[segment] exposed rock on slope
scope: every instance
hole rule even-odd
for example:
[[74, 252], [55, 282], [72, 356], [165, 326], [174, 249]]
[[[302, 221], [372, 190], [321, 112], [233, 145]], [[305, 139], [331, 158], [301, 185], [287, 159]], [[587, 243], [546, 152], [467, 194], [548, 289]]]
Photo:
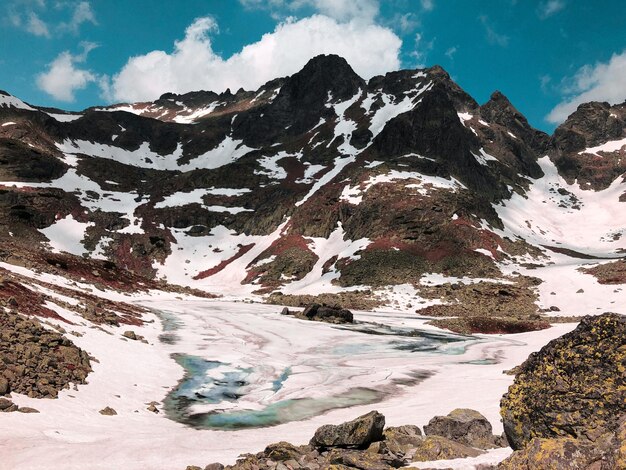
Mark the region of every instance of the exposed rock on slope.
[[[529, 177], [538, 177], [537, 155], [547, 137], [532, 128], [500, 93], [482, 108], [439, 67], [391, 73], [364, 81], [338, 56], [318, 56], [295, 75], [270, 82], [255, 92], [164, 94], [157, 102], [89, 109], [82, 113], [63, 116], [33, 107], [5, 94], [0, 119], [10, 124], [0, 127], [0, 150], [4, 156], [0, 177], [7, 182], [0, 195], [0, 238], [18, 234], [21, 241], [61, 245], [55, 234], [71, 227], [79, 236], [74, 245], [62, 247], [73, 254], [104, 258], [138, 274], [186, 284], [208, 285], [227, 271], [264, 294], [301, 281], [320, 270], [334, 284], [344, 287], [359, 285], [379, 286], [418, 282], [424, 272], [477, 276], [498, 275], [494, 260], [505, 256], [505, 241], [481, 228], [482, 220], [500, 226], [491, 204], [511, 195], [511, 190], [523, 192]], [[30, 159], [17, 158], [28, 151]]]
[[15, 392], [38, 398], [49, 398], [56, 397], [59, 391], [68, 387], [70, 383], [82, 384], [91, 370], [90, 361], [86, 352], [78, 348], [67, 339], [60, 334], [43, 328], [37, 321], [24, 318], [16, 313], [0, 311], [0, 363], [2, 367], [0, 374], [0, 395]]
[[603, 189], [607, 187], [619, 176], [626, 172], [626, 151], [621, 149], [626, 143], [626, 102], [612, 106], [605, 102], [591, 102], [580, 105], [576, 111], [562, 124], [557, 128], [551, 141], [551, 157], [564, 177], [570, 182], [576, 181], [584, 188]]

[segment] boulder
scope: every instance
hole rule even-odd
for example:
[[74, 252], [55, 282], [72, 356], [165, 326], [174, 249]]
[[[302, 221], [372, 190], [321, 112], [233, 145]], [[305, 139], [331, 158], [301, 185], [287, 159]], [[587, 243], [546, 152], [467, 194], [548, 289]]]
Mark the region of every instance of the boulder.
[[37, 409], [29, 407], [19, 407], [18, 411], [22, 413], [33, 414], [40, 413]]
[[378, 454], [367, 452], [361, 452], [352, 450], [334, 449], [327, 455], [327, 463], [330, 465], [341, 465], [353, 469], [355, 468], [363, 470], [390, 470], [398, 467], [402, 464], [393, 459], [383, 454]]
[[483, 449], [496, 447], [496, 439], [492, 432], [492, 427], [489, 421], [481, 414], [475, 410], [467, 409], [455, 409], [446, 416], [437, 416], [431, 419], [424, 429], [425, 435], [433, 435], [445, 437], [449, 439], [469, 446]]
[[[404, 425], [402, 426], [385, 428], [384, 435], [384, 439], [383, 444], [388, 451], [397, 454], [405, 454], [409, 449], [421, 445], [423, 438], [422, 433], [419, 427], [412, 425]], [[374, 443], [373, 446], [379, 443]]]
[[383, 440], [383, 430], [385, 422], [385, 417], [376, 411], [372, 411], [351, 421], [336, 425], [325, 425], [318, 428], [309, 444], [318, 448], [329, 448], [333, 447], [348, 448], [366, 448], [373, 442]]
[[204, 470], [223, 470], [225, 466], [220, 463], [213, 463], [205, 466]]
[[484, 451], [451, 440], [440, 436], [426, 436], [420, 442], [419, 446], [411, 450], [412, 458], [413, 462], [420, 462], [466, 458], [471, 457], [476, 457], [484, 453]]
[[121, 335], [124, 337], [131, 340], [137, 340], [138, 338], [136, 334], [136, 333], [131, 330], [127, 330]]
[[569, 437], [562, 437], [553, 439], [535, 438], [522, 450], [514, 452], [511, 456], [500, 463], [497, 469], [502, 470], [567, 469], [574, 470], [614, 470], [625, 467], [616, 467], [611, 457], [607, 457], [606, 446], [600, 446], [585, 439], [576, 439]]
[[9, 383], [7, 379], [1, 376], [0, 377], [0, 395], [5, 395], [9, 393], [10, 392], [10, 388]]
[[0, 411], [6, 411], [15, 406], [12, 401], [9, 400], [5, 398], [0, 398]]
[[102, 415], [108, 416], [112, 416], [117, 415], [117, 414], [116, 410], [108, 406], [98, 412]]
[[291, 444], [287, 442], [282, 441], [280, 442], [268, 445], [263, 452], [265, 456], [276, 462], [281, 461], [294, 460], [298, 460], [301, 456], [301, 452], [298, 448]]
[[322, 305], [315, 303], [306, 307], [301, 315], [308, 320], [321, 321], [332, 323], [353, 323], [353, 315], [349, 310], [334, 306]]
[[[513, 449], [522, 449], [536, 438], [548, 439], [561, 437], [584, 438], [593, 442], [606, 433], [616, 433], [626, 409], [626, 316], [608, 313], [598, 316], [585, 316], [575, 330], [550, 342], [538, 352], [532, 354], [518, 369], [514, 382], [501, 400], [501, 413], [507, 439]], [[536, 441], [534, 445], [539, 446], [545, 441]]]

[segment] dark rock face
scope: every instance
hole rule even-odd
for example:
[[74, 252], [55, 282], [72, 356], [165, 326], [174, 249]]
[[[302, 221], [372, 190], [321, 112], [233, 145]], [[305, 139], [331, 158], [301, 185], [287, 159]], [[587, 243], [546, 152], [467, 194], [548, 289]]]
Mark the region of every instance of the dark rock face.
[[[616, 433], [626, 412], [626, 317], [616, 314], [604, 314], [596, 317], [586, 316], [575, 330], [550, 342], [538, 352], [533, 354], [520, 366], [514, 382], [501, 402], [501, 413], [507, 438], [514, 449], [523, 449], [535, 438], [547, 439], [569, 437], [595, 442], [607, 435]], [[534, 444], [540, 447], [544, 444]]]
[[[240, 283], [258, 285], [258, 294], [269, 294], [306, 277], [320, 263], [323, 273], [338, 273], [333, 282], [341, 286], [384, 286], [418, 282], [422, 274], [431, 272], [460, 277], [492, 277], [500, 274], [496, 261], [523, 251], [484, 226], [503, 228], [494, 206], [515, 192], [523, 194], [541, 171], [536, 159], [549, 151], [564, 175], [569, 175], [567, 159], [577, 162], [579, 150], [622, 134], [624, 115], [623, 107], [594, 106], [562, 128], [564, 137], [552, 139], [534, 129], [503, 94], [496, 92], [482, 107], [459, 87], [441, 67], [396, 71], [364, 81], [342, 57], [330, 55], [314, 57], [299, 73], [268, 82], [256, 91], [167, 93], [154, 102], [89, 109], [67, 122], [49, 116], [59, 110], [0, 107], [0, 120], [14, 123], [0, 128], [0, 180], [39, 184], [33, 187], [0, 187], [0, 240], [21, 243], [24, 252], [43, 245], [47, 237], [40, 231], [69, 216], [89, 227], [82, 241], [88, 257], [96, 250], [121, 269], [152, 280], [163, 273], [160, 268], [174, 253], [185, 255], [184, 280], [205, 279], [220, 273], [259, 243], [245, 243], [228, 256], [211, 256], [206, 267], [191, 263], [180, 237], [208, 237], [221, 226], [236, 236], [268, 236], [289, 218], [289, 223], [276, 239], [246, 266]], [[310, 237], [328, 238], [341, 225], [345, 242], [368, 238], [371, 243], [350, 257], [313, 251]], [[618, 151], [610, 156], [582, 155], [591, 163], [579, 171], [574, 163], [572, 177], [587, 172], [609, 182], [626, 161]], [[66, 158], [56, 145], [79, 146], [84, 151]], [[63, 187], [58, 178], [66, 175], [87, 189]], [[119, 204], [102, 204], [132, 195], [129, 213]], [[198, 199], [174, 204], [181, 194], [198, 191]], [[345, 197], [351, 190], [361, 194], [357, 198]], [[428, 183], [432, 176], [443, 185]]]
[[474, 410], [466, 409], [455, 409], [446, 416], [437, 416], [431, 419], [424, 429], [425, 435], [433, 435], [442, 436], [452, 440], [469, 446], [483, 449], [495, 447], [495, 437], [492, 432], [492, 427], [488, 420], [481, 414]]
[[[501, 240], [486, 240], [473, 223], [484, 219], [498, 227], [500, 222], [491, 204], [509, 195], [509, 186], [522, 192], [526, 181], [519, 175], [534, 176], [537, 145], [524, 143], [526, 137], [541, 140], [505, 98], [495, 99], [483, 109], [439, 67], [393, 72], [364, 81], [343, 58], [331, 55], [315, 57], [295, 75], [274, 80], [255, 91], [216, 94], [208, 91], [164, 95], [154, 102], [132, 104], [135, 114], [119, 110], [128, 107], [110, 106], [107, 113], [91, 108], [69, 122], [58, 121], [44, 112], [2, 107], [0, 118], [16, 122], [0, 130], [0, 179], [39, 183], [53, 181], [70, 170], [98, 185], [83, 194], [73, 188], [0, 188], [0, 240], [17, 233], [29, 248], [46, 240], [41, 230], [70, 215], [79, 222], [91, 224], [82, 243], [90, 253], [103, 241], [107, 245], [105, 256], [121, 268], [151, 279], [158, 273], [155, 268], [177, 249], [175, 231], [198, 237], [206, 236], [219, 225], [243, 235], [269, 235], [289, 216], [290, 225], [273, 244], [248, 266], [243, 282], [258, 285], [260, 294], [275, 291], [284, 285], [304, 278], [319, 260], [306, 237], [328, 237], [341, 222], [347, 239], [369, 238], [374, 243], [358, 257], [324, 259], [324, 272], [337, 271], [339, 285], [386, 285], [416, 281], [424, 272], [484, 276], [497, 271], [491, 258], [476, 253], [475, 248], [493, 249], [504, 244]], [[407, 180], [374, 185], [359, 205], [341, 199], [343, 189], [393, 171], [410, 172], [460, 181], [459, 191], [435, 190], [407, 195]], [[98, 155], [77, 155], [75, 168], [69, 168], [55, 143], [87, 141], [115, 152], [148, 150], [154, 153], [148, 158], [131, 164]], [[193, 163], [199, 156], [218, 148], [228, 137], [253, 150], [237, 160], [214, 168], [148, 168], [156, 162]], [[95, 209], [108, 192], [132, 193], [138, 205], [133, 215], [142, 223], [130, 231], [128, 215]], [[242, 195], [205, 194], [200, 201], [180, 206], [155, 207], [172, 194], [210, 188], [242, 188]], [[336, 159], [348, 157], [343, 144], [355, 149], [354, 159], [303, 203], [297, 205], [323, 176], [332, 171]], [[189, 278], [211, 277], [234, 261], [235, 256], [189, 274]], [[403, 110], [376, 129], [379, 111], [398, 107]], [[285, 176], [271, 176], [262, 161], [284, 154], [273, 163]], [[498, 157], [485, 165], [476, 159], [483, 147]], [[192, 125], [179, 124], [197, 110], [207, 112]], [[350, 134], [339, 135], [340, 121], [350, 122]], [[471, 126], [461, 121], [458, 113], [472, 113]], [[241, 212], [213, 210], [219, 207], [241, 207]], [[468, 220], [454, 222], [453, 216], [464, 216]], [[384, 162], [379, 167], [367, 166], [373, 161]], [[508, 132], [520, 133], [519, 143]], [[181, 150], [175, 162], [171, 154]], [[478, 123], [481, 115], [488, 125]]]
[[310, 442], [310, 445], [319, 448], [329, 448], [333, 447], [348, 448], [365, 448], [373, 442], [382, 440], [385, 421], [385, 416], [375, 411], [373, 411], [354, 420], [337, 425], [324, 425], [317, 430]]
[[550, 155], [560, 172], [568, 182], [578, 181], [583, 189], [606, 189], [615, 179], [626, 171], [626, 159], [622, 150], [597, 153], [585, 153], [584, 150], [595, 147], [609, 141], [622, 140], [626, 135], [626, 102], [612, 106], [605, 102], [591, 102], [580, 105], [576, 111], [562, 124], [555, 131], [550, 143]]
[[[497, 90], [491, 96], [488, 102], [480, 107], [480, 114], [486, 121], [495, 123], [509, 130], [517, 137], [531, 148], [536, 155], [542, 155], [546, 152], [549, 142], [549, 136], [542, 132], [532, 128], [525, 117], [514, 107], [507, 97]], [[532, 154], [527, 152], [524, 156], [524, 161], [532, 170], [534, 175], [539, 175], [536, 159], [531, 157]]]

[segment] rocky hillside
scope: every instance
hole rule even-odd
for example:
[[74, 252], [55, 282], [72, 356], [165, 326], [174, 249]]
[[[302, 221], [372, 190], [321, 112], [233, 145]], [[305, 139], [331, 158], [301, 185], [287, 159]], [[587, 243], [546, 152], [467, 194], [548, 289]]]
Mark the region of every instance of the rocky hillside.
[[[283, 294], [283, 303], [298, 303], [289, 296], [354, 291], [391, 305], [398, 286], [408, 286], [424, 298], [441, 298], [447, 304], [483, 305], [487, 298], [505, 317], [518, 310], [526, 320], [538, 314], [535, 272], [524, 272], [525, 267], [548, 265], [555, 250], [566, 255], [621, 258], [626, 247], [622, 222], [589, 220], [597, 204], [619, 213], [625, 200], [626, 106], [595, 103], [581, 106], [551, 137], [535, 129], [499, 91], [482, 106], [462, 90], [441, 67], [393, 72], [364, 81], [340, 56], [318, 56], [293, 76], [276, 79], [256, 90], [218, 93], [200, 91], [182, 95], [166, 94], [154, 102], [117, 105], [71, 113], [33, 106], [0, 91], [0, 238], [3, 261], [49, 271], [48, 254], [62, 252], [79, 264], [99, 263], [110, 272], [127, 272], [142, 279], [194, 287], [217, 294]], [[569, 232], [580, 229], [579, 218], [594, 224], [578, 241]], [[450, 281], [445, 288], [436, 290], [427, 280], [434, 275]], [[468, 283], [487, 279], [479, 288], [467, 288]], [[555, 220], [550, 211], [567, 221]]]

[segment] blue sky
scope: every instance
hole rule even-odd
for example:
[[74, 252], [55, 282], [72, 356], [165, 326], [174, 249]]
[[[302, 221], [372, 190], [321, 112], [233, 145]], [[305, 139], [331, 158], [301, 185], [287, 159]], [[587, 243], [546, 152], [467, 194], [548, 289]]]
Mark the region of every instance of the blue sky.
[[534, 126], [549, 132], [581, 102], [600, 99], [615, 103], [626, 100], [626, 2], [619, 0], [481, 0], [157, 0], [4, 0], [0, 6], [0, 87], [32, 104], [75, 110], [104, 103], [155, 99], [164, 91], [182, 92], [200, 89], [254, 89], [267, 80], [296, 72], [309, 58], [317, 54], [334, 52], [344, 56], [364, 78], [399, 68], [415, 68], [439, 64], [481, 104], [496, 88], [503, 92]]

